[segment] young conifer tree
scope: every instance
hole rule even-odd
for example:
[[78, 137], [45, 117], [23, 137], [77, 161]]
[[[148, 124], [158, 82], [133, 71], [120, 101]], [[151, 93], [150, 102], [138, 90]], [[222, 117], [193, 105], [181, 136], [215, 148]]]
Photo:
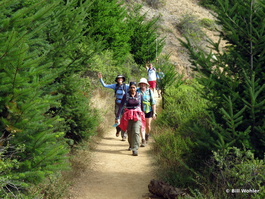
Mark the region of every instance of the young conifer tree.
[[146, 20], [146, 14], [148, 13], [142, 14], [140, 12], [141, 6], [135, 6], [131, 8], [128, 18], [128, 21], [129, 27], [133, 28], [132, 29], [132, 34], [129, 42], [131, 46], [131, 51], [130, 51], [133, 56], [136, 63], [142, 65], [146, 63], [146, 61], [155, 60], [161, 52], [165, 44], [164, 39], [165, 38], [160, 38], [160, 36], [157, 30], [158, 26], [157, 23], [159, 19], [159, 17], [154, 17], [154, 18], [150, 20]]
[[16, 195], [16, 191], [23, 190], [33, 184], [41, 182], [47, 176], [59, 170], [65, 169], [69, 167], [67, 159], [68, 147], [65, 143], [62, 121], [58, 116], [54, 117], [45, 113], [52, 105], [57, 104], [57, 99], [44, 91], [58, 74], [54, 70], [52, 75], [49, 70], [53, 62], [52, 60], [46, 60], [45, 50], [52, 48], [42, 36], [46, 26], [48, 18], [55, 9], [59, 9], [56, 1], [48, 3], [45, 1], [24, 5], [25, 2], [6, 1], [2, 1], [0, 8], [1, 17], [0, 18], [1, 29], [0, 34], [0, 89], [1, 93], [0, 100], [0, 117], [1, 139], [1, 147], [5, 147], [7, 152], [1, 155], [2, 167], [7, 159], [7, 167], [10, 167], [9, 161], [13, 162], [13, 167], [6, 170], [1, 171], [2, 179], [7, 179], [3, 184], [1, 181], [0, 196], [2, 198], [7, 197], [8, 194]]
[[132, 33], [131, 29], [128, 25], [125, 20], [127, 15], [126, 10], [123, 4], [125, 2], [116, 0], [112, 1], [106, 0], [99, 1], [93, 1], [91, 4], [89, 12], [88, 10], [88, 15], [86, 19], [88, 29], [89, 28], [94, 28], [93, 32], [94, 38], [95, 36], [95, 41], [104, 41], [104, 50], [111, 49], [113, 52], [113, 58], [119, 63], [124, 63], [124, 62], [129, 54], [131, 47], [129, 44], [130, 37]]
[[219, 149], [224, 149], [230, 146], [245, 147], [254, 151], [256, 156], [261, 158], [264, 157], [265, 145], [265, 96], [263, 95], [265, 88], [264, 66], [265, 62], [264, 56], [265, 52], [264, 46], [265, 42], [264, 30], [265, 18], [265, 1], [243, 0], [224, 1], [218, 0], [219, 8], [215, 10], [216, 14], [217, 22], [221, 27], [220, 31], [220, 38], [226, 41], [225, 47], [221, 49], [220, 42], [216, 42], [209, 40], [210, 51], [206, 51], [190, 45], [189, 41], [182, 43], [189, 51], [194, 71], [197, 72], [200, 82], [204, 87], [203, 96], [207, 99], [212, 102], [210, 109], [211, 121], [208, 129], [200, 132], [209, 132], [204, 136], [200, 135], [200, 137], [208, 137], [204, 146], [208, 145], [208, 150]]
[[47, 40], [52, 48], [47, 54], [47, 60], [53, 60], [53, 64], [49, 69], [60, 72], [55, 80], [46, 90], [47, 93], [52, 93], [59, 97], [60, 105], [51, 107], [50, 111], [64, 119], [66, 123], [66, 137], [74, 140], [74, 142], [78, 142], [85, 138], [89, 138], [94, 133], [97, 126], [97, 117], [95, 112], [90, 106], [89, 99], [90, 101], [91, 94], [89, 81], [83, 75], [87, 70], [91, 57], [101, 49], [101, 43], [96, 43], [91, 36], [91, 30], [87, 25], [86, 19], [89, 13], [91, 2], [87, 1], [72, 0], [60, 5], [60, 10], [55, 11], [53, 17], [48, 25], [46, 30]]
[[185, 81], [184, 79], [183, 81], [183, 75], [178, 73], [176, 70], [176, 66], [169, 61], [169, 56], [163, 56], [161, 59], [157, 60], [158, 61], [154, 64], [156, 68], [158, 74], [159, 76], [159, 72], [158, 70], [163, 73], [163, 76], [157, 81], [157, 85], [161, 91], [162, 104], [161, 102], [162, 109], [164, 109], [167, 103], [165, 99], [165, 96], [167, 96], [168, 89], [171, 87], [173, 87], [177, 88], [182, 85]]

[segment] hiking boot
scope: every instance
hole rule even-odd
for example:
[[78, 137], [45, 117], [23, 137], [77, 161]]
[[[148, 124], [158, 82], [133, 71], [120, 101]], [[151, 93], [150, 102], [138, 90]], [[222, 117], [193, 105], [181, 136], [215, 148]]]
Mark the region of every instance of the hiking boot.
[[126, 141], [126, 136], [123, 136], [122, 139], [122, 141]]
[[146, 144], [149, 140], [150, 135], [149, 134], [145, 134], [145, 138]]
[[138, 151], [136, 150], [135, 149], [132, 153], [133, 156], [138, 156]]
[[119, 137], [119, 134], [121, 130], [119, 127], [116, 127], [116, 137]]
[[141, 143], [140, 147], [145, 147], [146, 146], [146, 142], [145, 139], [142, 139], [142, 143]]

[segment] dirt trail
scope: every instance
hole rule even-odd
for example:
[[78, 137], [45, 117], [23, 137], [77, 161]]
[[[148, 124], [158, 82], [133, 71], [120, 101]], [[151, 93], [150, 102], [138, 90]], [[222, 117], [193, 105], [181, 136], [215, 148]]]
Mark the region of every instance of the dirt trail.
[[114, 128], [108, 132], [98, 144], [96, 148], [92, 153], [93, 163], [76, 181], [74, 186], [72, 187], [71, 194], [73, 199], [113, 199], [111, 198], [120, 199], [139, 199], [148, 198], [148, 185], [150, 180], [154, 178], [150, 156], [148, 153], [151, 146], [141, 147], [139, 151], [139, 156], [136, 157], [132, 155], [131, 151], [128, 151], [128, 143], [123, 141], [119, 138], [115, 137], [115, 132]]
[[[98, 142], [94, 150], [91, 152], [83, 153], [81, 158], [84, 159], [80, 163], [83, 170], [80, 175], [78, 173], [73, 180], [74, 184], [70, 189], [70, 196], [66, 199], [147, 199], [152, 198], [148, 190], [148, 185], [154, 177], [155, 179], [153, 161], [150, 153], [150, 144], [145, 147], [140, 147], [139, 152], [139, 156], [132, 156], [131, 151], [128, 151], [128, 142], [122, 142], [120, 136], [118, 139], [115, 135], [115, 128], [110, 126], [108, 131], [104, 134], [102, 139]], [[166, 48], [168, 52], [171, 52], [171, 60], [178, 63], [183, 63], [180, 59], [181, 54], [179, 49], [180, 45], [177, 39], [180, 35], [177, 31], [176, 26], [183, 14], [187, 14], [191, 13], [195, 14], [200, 18], [212, 18], [207, 10], [199, 6], [197, 0], [166, 0], [165, 6], [157, 10], [144, 6], [143, 12], [149, 11], [148, 14], [151, 17], [158, 14], [161, 14], [162, 18], [161, 26], [164, 27], [163, 34], [162, 36], [166, 36]], [[102, 103], [101, 106], [102, 110], [104, 109], [104, 105]], [[100, 104], [97, 100], [96, 105]], [[160, 98], [155, 98], [159, 101]], [[108, 119], [113, 120], [113, 118], [109, 118]]]
[[[139, 147], [139, 156], [132, 156], [132, 152], [128, 150], [128, 141], [121, 141], [121, 137], [116, 137], [116, 128], [110, 126], [109, 131], [104, 134], [102, 139], [97, 143], [95, 149], [92, 149], [92, 153], [87, 153], [88, 158], [83, 156], [84, 160], [90, 159], [90, 163], [78, 177], [74, 180], [74, 184], [70, 189], [70, 196], [68, 199], [141, 199], [147, 199], [152, 196], [148, 190], [148, 185], [151, 180], [155, 178], [153, 161], [150, 153], [152, 138], [150, 140], [149, 144], [145, 147]], [[160, 98], [155, 98], [159, 101]]]

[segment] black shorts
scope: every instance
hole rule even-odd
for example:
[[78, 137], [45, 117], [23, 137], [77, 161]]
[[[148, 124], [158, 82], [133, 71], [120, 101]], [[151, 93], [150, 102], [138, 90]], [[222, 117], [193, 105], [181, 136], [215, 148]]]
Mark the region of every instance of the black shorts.
[[153, 116], [153, 111], [146, 113], [145, 114], [145, 118], [152, 118]]

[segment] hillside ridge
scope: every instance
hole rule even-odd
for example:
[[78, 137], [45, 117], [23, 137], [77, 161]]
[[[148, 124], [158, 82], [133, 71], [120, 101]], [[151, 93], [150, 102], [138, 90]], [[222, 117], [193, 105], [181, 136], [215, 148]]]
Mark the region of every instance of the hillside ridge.
[[[162, 5], [156, 9], [151, 7], [145, 3], [138, 0], [138, 3], [141, 3], [143, 6], [141, 11], [143, 15], [145, 12], [148, 20], [154, 17], [159, 16], [162, 18], [159, 22], [160, 29], [157, 31], [161, 34], [161, 38], [165, 37], [165, 46], [161, 54], [170, 54], [170, 61], [175, 64], [178, 71], [186, 73], [189, 71], [190, 63], [188, 60], [188, 55], [183, 48], [177, 38], [184, 39], [184, 38], [178, 30], [177, 25], [185, 15], [191, 15], [195, 16], [199, 19], [203, 19], [205, 18], [209, 19], [214, 20], [214, 17], [209, 10], [199, 5], [199, 0], [164, 0]], [[218, 39], [214, 32], [208, 30], [204, 32], [208, 35], [207, 36], [214, 40]]]

